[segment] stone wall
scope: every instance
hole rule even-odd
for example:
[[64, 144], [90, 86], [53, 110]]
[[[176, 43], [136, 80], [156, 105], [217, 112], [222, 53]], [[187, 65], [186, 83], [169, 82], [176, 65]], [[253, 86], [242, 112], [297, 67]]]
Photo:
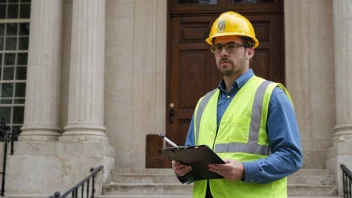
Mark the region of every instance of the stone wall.
[[326, 168], [327, 150], [332, 145], [333, 129], [336, 123], [335, 86], [335, 76], [333, 38], [332, 0], [286, 0], [284, 9], [285, 19], [285, 28], [286, 80], [288, 89], [293, 99], [301, 136], [304, 158], [304, 168]]
[[116, 169], [143, 169], [145, 166], [145, 144], [146, 134], [157, 133], [164, 133], [165, 127], [166, 78], [166, 1], [160, 0], [108, 0], [106, 3], [106, 43], [105, 66], [105, 124], [110, 143], [115, 148], [116, 162]]

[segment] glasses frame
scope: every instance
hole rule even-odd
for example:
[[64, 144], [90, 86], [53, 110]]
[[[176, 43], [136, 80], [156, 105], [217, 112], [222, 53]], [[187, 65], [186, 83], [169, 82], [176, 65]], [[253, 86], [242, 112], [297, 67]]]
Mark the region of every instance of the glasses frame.
[[[223, 45], [221, 44], [215, 44], [211, 45], [210, 50], [211, 48], [212, 53], [216, 54], [220, 54], [221, 53], [223, 48], [226, 48], [224, 49], [228, 52], [236, 52], [238, 51], [238, 47], [241, 46], [246, 47], [244, 48], [248, 48], [250, 47], [249, 44], [241, 44], [234, 42], [230, 42]], [[215, 46], [221, 46], [221, 50], [218, 52], [215, 51]], [[235, 44], [236, 48], [235, 46], [234, 48], [229, 50], [228, 47], [229, 44], [233, 44], [231, 45]]]

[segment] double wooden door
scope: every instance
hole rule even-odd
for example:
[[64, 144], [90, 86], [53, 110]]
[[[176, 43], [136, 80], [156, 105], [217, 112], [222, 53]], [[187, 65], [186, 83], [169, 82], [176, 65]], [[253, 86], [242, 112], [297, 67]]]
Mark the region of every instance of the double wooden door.
[[[191, 119], [196, 105], [199, 98], [209, 91], [217, 87], [222, 77], [217, 68], [214, 55], [210, 50], [209, 45], [204, 41], [208, 36], [212, 24], [221, 13], [230, 10], [238, 12], [246, 17], [250, 20], [254, 27], [256, 35], [260, 43], [259, 47], [255, 49], [255, 54], [250, 63], [250, 66], [256, 75], [274, 81], [284, 83], [284, 38], [283, 15], [283, 4], [282, 0], [169, 0], [168, 11], [168, 37], [167, 92], [166, 133], [167, 137], [179, 145], [184, 145]], [[160, 154], [159, 161], [152, 162], [146, 167], [170, 167], [169, 161]], [[159, 162], [164, 158], [164, 163]], [[150, 144], [151, 147], [157, 144]]]

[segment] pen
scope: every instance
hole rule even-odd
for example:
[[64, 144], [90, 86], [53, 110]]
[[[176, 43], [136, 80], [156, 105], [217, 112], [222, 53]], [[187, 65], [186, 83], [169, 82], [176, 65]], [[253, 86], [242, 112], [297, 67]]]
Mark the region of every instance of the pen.
[[174, 147], [178, 147], [178, 146], [166, 137], [164, 135], [160, 134], [158, 135], [160, 136], [168, 143], [172, 146]]

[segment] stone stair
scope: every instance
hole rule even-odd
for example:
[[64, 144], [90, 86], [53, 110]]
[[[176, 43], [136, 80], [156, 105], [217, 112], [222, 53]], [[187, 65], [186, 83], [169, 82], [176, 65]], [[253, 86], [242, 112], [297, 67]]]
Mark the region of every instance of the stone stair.
[[[191, 198], [193, 185], [182, 184], [178, 181], [173, 172], [172, 169], [147, 169], [143, 170], [122, 170], [111, 176], [111, 183], [103, 185], [103, 195], [96, 196], [99, 198], [153, 198]], [[323, 169], [303, 169], [288, 177], [288, 192], [289, 198], [305, 198], [309, 197], [322, 198], [338, 198], [334, 179], [330, 171]]]

